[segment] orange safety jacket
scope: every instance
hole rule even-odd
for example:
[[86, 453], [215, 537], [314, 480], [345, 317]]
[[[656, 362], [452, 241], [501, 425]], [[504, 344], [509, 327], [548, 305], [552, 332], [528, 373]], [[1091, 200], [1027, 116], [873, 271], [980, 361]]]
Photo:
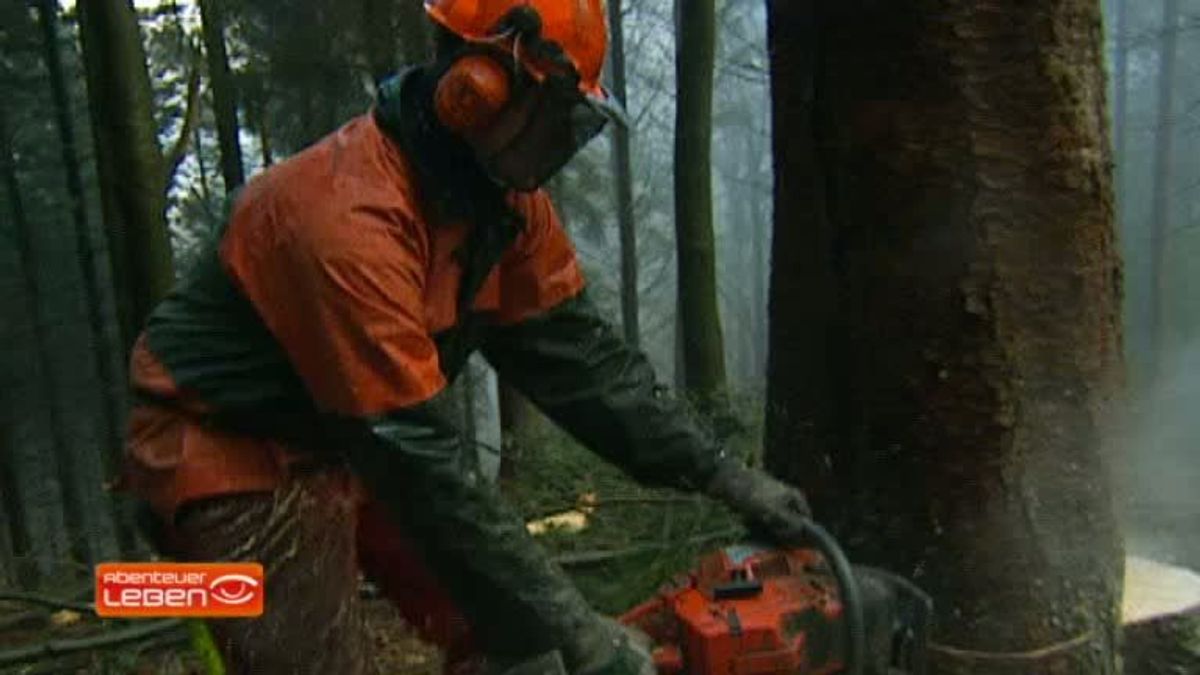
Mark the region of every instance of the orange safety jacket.
[[[463, 250], [475, 222], [443, 221], [422, 203], [412, 165], [369, 114], [355, 119], [313, 146], [253, 179], [239, 196], [219, 242], [151, 318], [132, 355], [131, 381], [143, 404], [132, 412], [125, 483], [166, 516], [186, 501], [222, 493], [264, 490], [278, 485], [288, 464], [306, 455], [303, 443], [318, 415], [368, 417], [426, 401], [442, 390], [461, 368], [470, 348], [449, 348], [463, 341], [459, 301], [463, 277]], [[580, 293], [585, 285], [572, 247], [546, 192], [510, 194], [508, 202], [521, 221], [517, 235], [479, 285], [470, 307], [478, 322], [507, 326], [539, 314]]]

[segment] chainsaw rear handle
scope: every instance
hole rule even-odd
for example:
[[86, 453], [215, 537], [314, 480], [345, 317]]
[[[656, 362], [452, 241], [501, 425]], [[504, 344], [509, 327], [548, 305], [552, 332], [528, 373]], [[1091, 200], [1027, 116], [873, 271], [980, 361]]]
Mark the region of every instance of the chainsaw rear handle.
[[845, 675], [863, 675], [866, 660], [865, 647], [865, 630], [862, 597], [852, 566], [834, 537], [823, 527], [810, 518], [796, 514], [788, 516], [790, 528], [794, 528], [794, 537], [789, 534], [789, 539], [795, 540], [777, 543], [787, 546], [802, 546], [810, 543], [821, 553], [830, 566], [839, 586], [842, 608], [845, 619], [847, 650], [845, 664]]

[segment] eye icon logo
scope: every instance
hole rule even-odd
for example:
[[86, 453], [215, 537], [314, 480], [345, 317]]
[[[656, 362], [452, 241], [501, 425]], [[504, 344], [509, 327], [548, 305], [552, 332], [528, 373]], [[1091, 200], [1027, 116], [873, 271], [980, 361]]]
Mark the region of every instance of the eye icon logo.
[[256, 595], [255, 590], [259, 585], [259, 581], [247, 575], [239, 574], [226, 574], [212, 580], [209, 585], [210, 596], [216, 601], [226, 605], [241, 605], [250, 602]]

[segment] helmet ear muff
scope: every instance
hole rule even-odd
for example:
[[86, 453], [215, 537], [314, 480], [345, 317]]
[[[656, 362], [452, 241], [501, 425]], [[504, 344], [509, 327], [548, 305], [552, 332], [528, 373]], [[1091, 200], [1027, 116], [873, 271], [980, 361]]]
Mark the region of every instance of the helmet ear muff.
[[467, 137], [476, 136], [491, 126], [511, 99], [511, 76], [507, 69], [495, 59], [481, 54], [468, 54], [457, 59], [440, 78], [434, 92], [433, 102], [435, 114], [442, 125], [451, 131]]

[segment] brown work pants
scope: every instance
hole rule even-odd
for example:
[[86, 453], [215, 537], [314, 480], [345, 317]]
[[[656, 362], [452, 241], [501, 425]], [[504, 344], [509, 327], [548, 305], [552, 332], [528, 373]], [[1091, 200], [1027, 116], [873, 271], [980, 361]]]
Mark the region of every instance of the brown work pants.
[[358, 590], [359, 568], [376, 580], [412, 626], [423, 636], [449, 650], [447, 669], [462, 670], [471, 651], [466, 626], [437, 581], [401, 533], [372, 501], [364, 505], [345, 471], [327, 469], [291, 477], [274, 492], [225, 495], [186, 503], [178, 512], [165, 545], [176, 559], [191, 561], [258, 561], [264, 565], [266, 594], [264, 615], [254, 619], [225, 619], [209, 621], [210, 630], [231, 674], [267, 675], [314, 674], [358, 675], [378, 672]]

